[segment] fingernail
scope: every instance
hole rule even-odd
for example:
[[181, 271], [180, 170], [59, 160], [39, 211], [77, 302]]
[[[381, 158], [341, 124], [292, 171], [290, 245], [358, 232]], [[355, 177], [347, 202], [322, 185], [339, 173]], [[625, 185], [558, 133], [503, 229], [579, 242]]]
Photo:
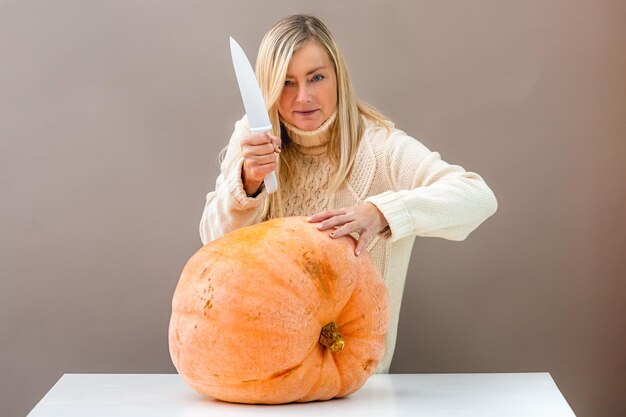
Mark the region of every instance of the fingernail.
[[356, 252], [356, 256], [359, 256], [360, 254], [360, 250], [357, 250]]
[[333, 231], [332, 233], [331, 231], [330, 236], [334, 238], [335, 237], [335, 233]]
[[319, 223], [317, 226], [318, 229], [321, 229], [323, 225], [322, 223]]
[[309, 222], [311, 222], [313, 218], [314, 217], [308, 217], [307, 220]]

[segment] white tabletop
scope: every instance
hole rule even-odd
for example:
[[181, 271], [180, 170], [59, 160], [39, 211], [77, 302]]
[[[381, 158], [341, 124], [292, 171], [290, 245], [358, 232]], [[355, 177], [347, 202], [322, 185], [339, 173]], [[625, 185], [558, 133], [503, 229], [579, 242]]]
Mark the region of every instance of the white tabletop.
[[232, 404], [207, 398], [187, 387], [177, 374], [64, 374], [27, 417], [137, 417], [148, 416], [153, 417], [178, 416], [182, 417], [233, 416], [386, 416], [452, 416], [509, 417], [524, 416], [543, 417], [575, 416], [554, 382], [549, 373], [502, 373], [498, 374], [404, 374], [372, 375], [362, 389], [348, 397], [329, 401], [273, 406]]

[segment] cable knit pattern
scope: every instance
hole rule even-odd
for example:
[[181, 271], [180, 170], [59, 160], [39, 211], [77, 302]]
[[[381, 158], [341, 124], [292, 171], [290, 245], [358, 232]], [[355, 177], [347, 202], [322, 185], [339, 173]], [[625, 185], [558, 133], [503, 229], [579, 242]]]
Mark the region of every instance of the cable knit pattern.
[[[416, 236], [429, 236], [461, 241], [497, 210], [497, 201], [492, 191], [478, 174], [466, 171], [458, 165], [451, 165], [441, 160], [439, 153], [430, 151], [421, 142], [392, 127], [390, 135], [384, 127], [366, 121], [366, 128], [358, 149], [354, 166], [344, 186], [328, 199], [324, 198], [331, 170], [324, 134], [316, 138], [295, 138], [296, 157], [292, 164], [293, 181], [281, 191], [287, 215], [308, 215], [329, 209], [352, 206], [369, 202], [377, 206], [389, 223], [389, 227], [369, 243], [367, 248], [373, 261], [380, 271], [389, 292], [391, 313], [384, 357], [376, 369], [377, 373], [388, 373], [395, 346], [401, 301], [413, 243]], [[250, 133], [246, 117], [237, 122], [213, 192], [208, 193], [200, 225], [200, 234], [204, 244], [233, 230], [262, 221], [260, 213], [268, 194], [264, 188], [254, 198], [246, 196], [241, 179], [242, 156], [239, 141]]]
[[331, 165], [330, 160], [326, 154], [316, 155], [311, 155], [296, 153], [296, 160], [291, 163], [293, 174], [293, 180], [282, 192], [284, 211], [285, 216], [308, 216], [325, 209], [325, 191], [328, 186], [330, 175]]

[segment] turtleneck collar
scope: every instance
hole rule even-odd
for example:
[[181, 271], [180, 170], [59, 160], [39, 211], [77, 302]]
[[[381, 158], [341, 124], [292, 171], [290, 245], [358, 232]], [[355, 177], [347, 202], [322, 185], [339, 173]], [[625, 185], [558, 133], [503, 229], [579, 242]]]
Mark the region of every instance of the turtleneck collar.
[[311, 131], [304, 131], [287, 122], [281, 118], [281, 121], [285, 127], [290, 138], [297, 148], [319, 148], [317, 147], [325, 148], [331, 138], [330, 129], [337, 116], [337, 111], [335, 110], [331, 116], [315, 130]]

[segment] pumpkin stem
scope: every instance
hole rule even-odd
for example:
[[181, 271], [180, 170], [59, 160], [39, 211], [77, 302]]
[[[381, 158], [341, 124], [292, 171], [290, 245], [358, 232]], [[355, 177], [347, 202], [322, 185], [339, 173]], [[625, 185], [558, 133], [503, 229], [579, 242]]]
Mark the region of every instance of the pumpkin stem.
[[322, 345], [331, 350], [331, 352], [336, 353], [340, 352], [344, 347], [345, 343], [341, 335], [335, 322], [331, 322], [326, 325], [322, 328], [319, 341]]

